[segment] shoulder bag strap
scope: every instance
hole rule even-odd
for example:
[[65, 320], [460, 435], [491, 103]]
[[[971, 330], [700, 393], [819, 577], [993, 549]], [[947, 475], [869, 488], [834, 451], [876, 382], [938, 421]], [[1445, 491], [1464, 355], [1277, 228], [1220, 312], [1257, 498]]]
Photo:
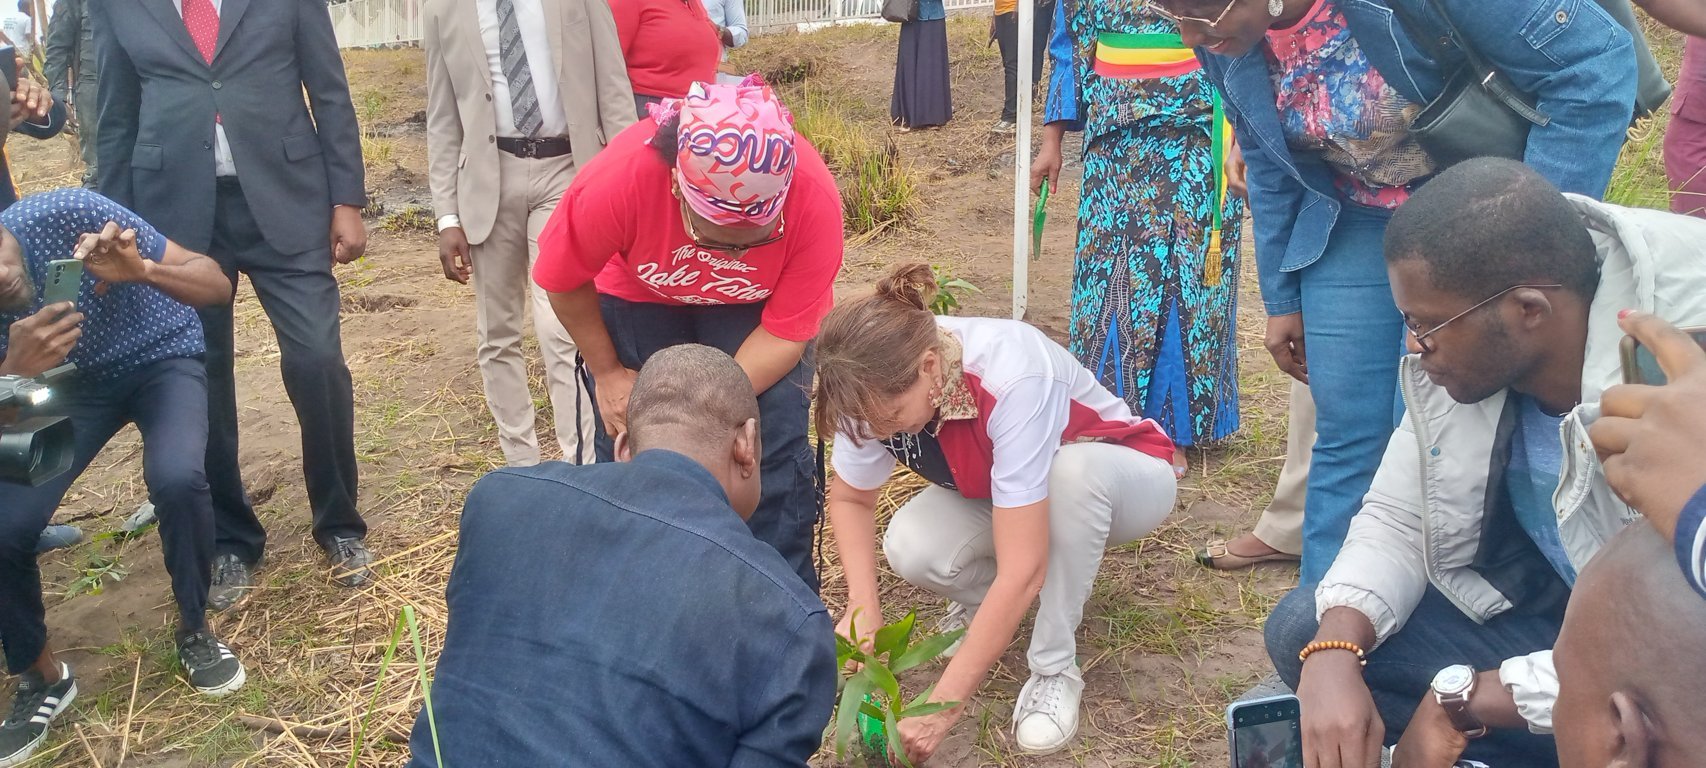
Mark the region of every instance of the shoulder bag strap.
[[[1463, 54], [1481, 86], [1492, 96], [1519, 116], [1537, 126], [1546, 126], [1551, 118], [1532, 104], [1532, 100], [1510, 84], [1507, 78], [1470, 43], [1469, 39], [1460, 32], [1440, 0], [1426, 0], [1445, 25], [1447, 34]], [[1418, 35], [1425, 38], [1425, 44], [1437, 61], [1444, 61], [1444, 51], [1440, 40], [1427, 34], [1427, 28], [1418, 24], [1416, 19], [1402, 7], [1403, 0], [1389, 0], [1389, 6], [1400, 18], [1401, 22], [1411, 30], [1413, 36]]]

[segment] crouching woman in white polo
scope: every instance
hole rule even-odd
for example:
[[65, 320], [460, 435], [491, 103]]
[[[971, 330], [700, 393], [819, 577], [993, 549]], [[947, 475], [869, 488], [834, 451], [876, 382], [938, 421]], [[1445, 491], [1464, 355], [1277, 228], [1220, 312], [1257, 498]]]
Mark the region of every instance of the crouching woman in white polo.
[[[1077, 732], [1081, 682], [1074, 636], [1106, 548], [1139, 539], [1163, 523], [1177, 495], [1172, 442], [1154, 422], [1135, 417], [1124, 401], [1107, 390], [1066, 350], [1026, 323], [999, 319], [936, 317], [926, 308], [936, 286], [927, 265], [904, 265], [879, 282], [876, 294], [842, 303], [825, 318], [817, 343], [817, 413], [819, 434], [835, 433], [829, 514], [848, 587], [848, 609], [837, 629], [845, 636], [854, 617], [863, 641], [881, 625], [875, 542], [875, 502], [898, 461], [933, 484], [896, 512], [884, 538], [884, 552], [899, 577], [950, 600], [947, 629], [968, 626], [964, 640], [933, 690], [932, 701], [969, 701], [1015, 636], [1029, 607], [1041, 596], [1028, 654], [1031, 675], [1015, 706], [1014, 725], [1018, 745], [1033, 753], [1049, 753], [1068, 745]], [[960, 707], [932, 716], [903, 720], [899, 729], [913, 763], [928, 759], [964, 712]]]

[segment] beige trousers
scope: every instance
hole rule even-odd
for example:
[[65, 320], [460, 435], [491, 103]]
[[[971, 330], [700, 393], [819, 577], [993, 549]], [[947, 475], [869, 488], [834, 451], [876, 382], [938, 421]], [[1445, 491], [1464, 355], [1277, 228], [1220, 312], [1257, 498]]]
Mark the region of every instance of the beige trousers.
[[489, 407], [498, 428], [500, 445], [508, 464], [521, 467], [537, 464], [542, 458], [535, 429], [535, 410], [522, 343], [525, 318], [529, 305], [545, 368], [545, 384], [554, 410], [556, 435], [566, 461], [592, 463], [594, 423], [592, 402], [575, 376], [576, 346], [551, 309], [547, 293], [532, 283], [531, 269], [538, 256], [538, 237], [577, 170], [572, 155], [542, 159], [521, 159], [500, 150], [500, 206], [492, 232], [485, 241], [471, 247], [472, 277], [476, 298], [478, 344], [477, 357]]
[[1307, 483], [1315, 435], [1316, 410], [1308, 385], [1293, 380], [1290, 400], [1286, 458], [1276, 485], [1273, 499], [1255, 526], [1254, 535], [1275, 550], [1299, 556], [1302, 550], [1302, 531]]
[[[1076, 443], [1060, 447], [1050, 471], [1048, 563], [1028, 652], [1029, 669], [1036, 675], [1057, 675], [1072, 666], [1077, 653], [1075, 635], [1105, 551], [1146, 536], [1164, 522], [1176, 500], [1177, 483], [1170, 463], [1115, 444]], [[882, 545], [891, 569], [905, 581], [958, 602], [974, 613], [982, 603], [997, 574], [992, 501], [970, 500], [937, 486], [929, 486], [894, 513]]]

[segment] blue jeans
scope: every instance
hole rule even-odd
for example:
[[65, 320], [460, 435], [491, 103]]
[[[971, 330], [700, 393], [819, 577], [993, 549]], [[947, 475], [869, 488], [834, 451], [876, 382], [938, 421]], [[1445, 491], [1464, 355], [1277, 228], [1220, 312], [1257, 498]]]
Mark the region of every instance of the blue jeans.
[[[1480, 625], [1474, 622], [1431, 586], [1403, 628], [1370, 654], [1363, 674], [1386, 728], [1386, 744], [1395, 744], [1440, 669], [1465, 663], [1483, 671], [1496, 668], [1505, 660], [1554, 647], [1562, 622], [1562, 604], [1543, 615], [1502, 615]], [[1314, 637], [1318, 629], [1313, 585], [1298, 588], [1280, 601], [1265, 627], [1267, 649], [1279, 676], [1295, 691], [1303, 669], [1297, 655]], [[1464, 756], [1500, 768], [1555, 768], [1557, 764], [1555, 740], [1523, 730], [1498, 730], [1472, 743]]]
[[48, 413], [70, 418], [74, 435], [74, 456], [71, 470], [37, 487], [0, 482], [0, 629], [9, 673], [18, 674], [34, 663], [45, 645], [48, 634], [35, 544], [70, 487], [109, 441], [126, 424], [135, 423], [142, 435], [144, 480], [159, 513], [161, 545], [179, 612], [180, 633], [203, 629], [215, 542], [214, 512], [203, 461], [208, 434], [207, 377], [201, 359], [175, 358], [144, 365], [115, 379], [76, 381], [59, 391]]
[[1340, 550], [1352, 518], [1360, 508], [1395, 425], [1394, 406], [1403, 324], [1392, 295], [1382, 245], [1389, 212], [1346, 203], [1320, 259], [1299, 272], [1310, 382], [1317, 407], [1317, 438], [1313, 450], [1305, 506], [1300, 583], [1317, 584], [1325, 575]]
[[[760, 503], [748, 523], [756, 538], [774, 547], [815, 593], [820, 586], [813, 559], [814, 526], [819, 515], [814, 456], [807, 438], [810, 409], [810, 389], [814, 369], [810, 346], [796, 367], [758, 398], [762, 450]], [[601, 295], [601, 311], [621, 364], [637, 371], [653, 353], [672, 346], [695, 343], [717, 348], [732, 356], [759, 325], [764, 304], [701, 306], [632, 302]], [[613, 441], [599, 418], [595, 447], [599, 462], [614, 459]]]

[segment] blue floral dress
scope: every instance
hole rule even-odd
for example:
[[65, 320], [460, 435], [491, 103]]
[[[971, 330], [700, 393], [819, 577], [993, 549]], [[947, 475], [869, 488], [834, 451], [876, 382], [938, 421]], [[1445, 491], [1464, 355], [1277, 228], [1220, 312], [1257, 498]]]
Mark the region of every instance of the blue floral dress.
[[1143, 415], [1158, 421], [1177, 444], [1190, 446], [1223, 439], [1239, 428], [1238, 359], [1235, 339], [1242, 201], [1228, 194], [1221, 205], [1221, 248], [1211, 256], [1210, 234], [1218, 197], [1212, 138], [1214, 107], [1212, 86], [1201, 72], [1157, 79], [1104, 78], [1095, 68], [1099, 34], [1177, 34], [1176, 28], [1137, 2], [1060, 0], [1048, 51], [1053, 65], [1044, 120], [1084, 132], [1084, 166], [1070, 331], [1070, 349], [1101, 381]]

